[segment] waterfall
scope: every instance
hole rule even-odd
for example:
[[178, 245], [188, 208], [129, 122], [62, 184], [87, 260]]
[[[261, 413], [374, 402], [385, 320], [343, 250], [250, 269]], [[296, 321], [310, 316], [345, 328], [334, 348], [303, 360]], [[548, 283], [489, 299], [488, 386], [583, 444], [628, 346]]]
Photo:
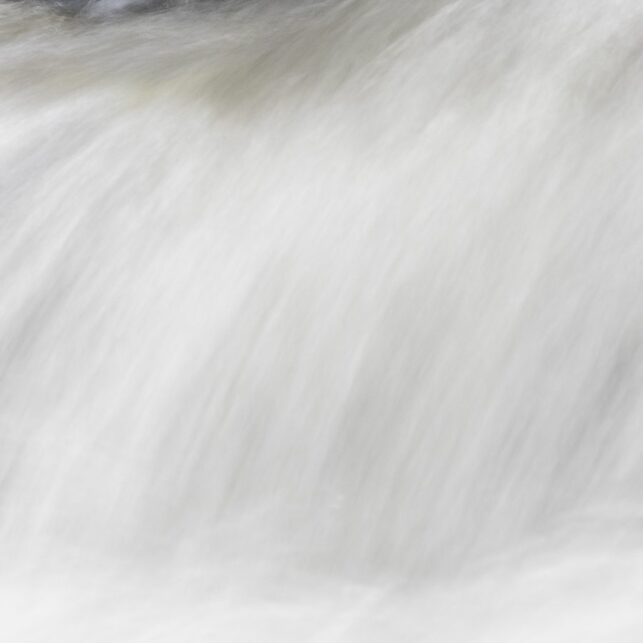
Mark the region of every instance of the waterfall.
[[0, 575], [0, 638], [9, 641], [327, 642], [639, 641], [643, 632], [643, 395], [643, 7], [638, 0], [559, 0], [243, 0], [155, 3], [121, 0], [45, 3], [1, 1], [0, 6]]

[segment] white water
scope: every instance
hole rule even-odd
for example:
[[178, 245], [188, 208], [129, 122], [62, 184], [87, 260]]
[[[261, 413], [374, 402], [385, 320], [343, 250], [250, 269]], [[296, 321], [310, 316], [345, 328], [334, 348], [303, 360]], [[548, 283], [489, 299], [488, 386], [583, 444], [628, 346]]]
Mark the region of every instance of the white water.
[[639, 0], [398, 0], [251, 0], [182, 6], [163, 13], [121, 14], [122, 4], [101, 0], [70, 17], [27, 2], [0, 4], [0, 640], [14, 642], [435, 642], [639, 643], [643, 635], [643, 8]]

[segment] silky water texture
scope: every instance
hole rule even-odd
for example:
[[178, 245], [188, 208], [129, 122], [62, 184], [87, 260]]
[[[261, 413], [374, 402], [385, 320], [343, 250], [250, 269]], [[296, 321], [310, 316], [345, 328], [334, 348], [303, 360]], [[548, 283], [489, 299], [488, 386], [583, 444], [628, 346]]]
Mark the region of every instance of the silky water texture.
[[1, 1], [0, 6], [0, 639], [9, 643], [640, 643], [643, 639], [643, 4], [638, 0], [237, 0], [146, 5], [125, 0], [42, 3]]

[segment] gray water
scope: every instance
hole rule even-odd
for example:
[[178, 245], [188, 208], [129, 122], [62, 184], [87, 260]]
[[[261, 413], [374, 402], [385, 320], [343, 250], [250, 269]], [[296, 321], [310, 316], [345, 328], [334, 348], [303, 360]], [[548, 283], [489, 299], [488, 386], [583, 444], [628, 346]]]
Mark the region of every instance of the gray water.
[[173, 4], [162, 11], [118, 0], [55, 4], [0, 2], [0, 640], [11, 642], [437, 642], [639, 643], [643, 638], [643, 6], [639, 0], [237, 0]]

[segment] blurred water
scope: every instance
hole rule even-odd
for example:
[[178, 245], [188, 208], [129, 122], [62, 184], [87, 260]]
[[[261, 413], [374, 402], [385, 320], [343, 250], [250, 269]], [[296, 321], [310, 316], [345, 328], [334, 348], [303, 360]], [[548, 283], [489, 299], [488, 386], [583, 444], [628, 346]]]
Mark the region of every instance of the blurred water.
[[0, 563], [0, 636], [8, 641], [571, 641], [639, 642], [643, 636], [643, 7], [638, 0], [522, 0], [283, 0], [176, 3], [170, 11], [139, 13], [142, 5], [99, 0], [57, 8], [28, 3], [0, 2]]

